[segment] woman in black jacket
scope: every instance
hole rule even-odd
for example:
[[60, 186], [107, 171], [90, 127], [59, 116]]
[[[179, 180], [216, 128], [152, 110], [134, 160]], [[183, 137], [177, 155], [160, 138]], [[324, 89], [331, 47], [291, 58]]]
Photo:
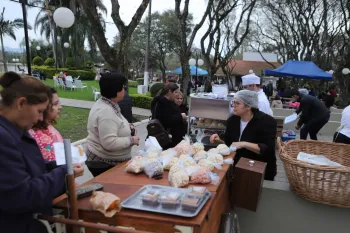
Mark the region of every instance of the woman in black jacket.
[[158, 94], [152, 101], [151, 106], [152, 118], [160, 121], [164, 128], [168, 133], [172, 135], [172, 141], [170, 145], [165, 149], [176, 146], [183, 138], [185, 136], [185, 132], [177, 130], [179, 128], [183, 128], [185, 124], [187, 117], [185, 113], [181, 113], [177, 107], [175, 106], [174, 101], [180, 88], [174, 83], [169, 83], [162, 88]]
[[[265, 180], [274, 180], [277, 170], [275, 152], [276, 129], [277, 124], [274, 118], [258, 110], [258, 96], [256, 92], [245, 90], [243, 90], [236, 93], [234, 99], [232, 106], [234, 109], [234, 115], [228, 119], [226, 128], [224, 141], [227, 146], [235, 146], [237, 150], [235, 158], [235, 165], [241, 157], [242, 157], [267, 163], [265, 174]], [[211, 138], [212, 142], [218, 138], [219, 136], [215, 134]]]

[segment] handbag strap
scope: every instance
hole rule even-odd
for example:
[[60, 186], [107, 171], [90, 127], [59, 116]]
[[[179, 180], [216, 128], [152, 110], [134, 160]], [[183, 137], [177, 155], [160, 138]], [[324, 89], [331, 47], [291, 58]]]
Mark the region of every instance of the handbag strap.
[[155, 119], [156, 115], [157, 105], [158, 107], [158, 102], [157, 102], [154, 109], [154, 113], [152, 113], [152, 119]]

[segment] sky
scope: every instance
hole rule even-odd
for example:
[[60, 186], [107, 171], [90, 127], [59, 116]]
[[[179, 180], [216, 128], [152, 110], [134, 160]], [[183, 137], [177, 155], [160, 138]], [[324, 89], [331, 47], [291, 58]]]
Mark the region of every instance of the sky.
[[[125, 24], [129, 23], [137, 8], [143, 0], [119, 0], [120, 6], [121, 6], [120, 11], [121, 17]], [[0, 6], [1, 12], [3, 7], [6, 7], [5, 14], [5, 19], [12, 20], [19, 18], [23, 19], [21, 4], [7, 0], [0, 0]], [[205, 10], [206, 5], [205, 0], [190, 0], [189, 11], [193, 14], [194, 18], [194, 23], [198, 23], [200, 21], [203, 14]], [[152, 12], [162, 12], [168, 9], [175, 9], [175, 0], [152, 0]], [[24, 29], [20, 29], [15, 32], [17, 40], [16, 41], [8, 37], [4, 37], [4, 43], [5, 47], [15, 48], [19, 48], [20, 43], [24, 37]], [[118, 31], [116, 27], [113, 23], [107, 23], [106, 34], [106, 38], [111, 45], [113, 42], [113, 38], [117, 35]], [[39, 8], [32, 8], [28, 10], [28, 23], [33, 26], [34, 26], [35, 19], [39, 11]], [[200, 39], [205, 32], [207, 26], [205, 22], [202, 27], [197, 33], [194, 43], [195, 46], [199, 48], [200, 46]], [[103, 0], [104, 3], [108, 11], [107, 15], [104, 19], [108, 22], [114, 22], [110, 16], [111, 12], [111, 4], [110, 0]], [[39, 33], [40, 29], [35, 32], [34, 30], [29, 30], [29, 39], [38, 39], [42, 38]], [[148, 7], [145, 12], [143, 18], [148, 14]]]

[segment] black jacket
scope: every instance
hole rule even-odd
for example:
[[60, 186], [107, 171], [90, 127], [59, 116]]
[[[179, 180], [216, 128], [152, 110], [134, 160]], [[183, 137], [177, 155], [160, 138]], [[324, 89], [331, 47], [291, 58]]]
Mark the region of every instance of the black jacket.
[[307, 95], [303, 95], [301, 94], [299, 98], [300, 105], [299, 107], [296, 111], [297, 114], [302, 113], [299, 121], [298, 124], [300, 126], [307, 123], [308, 124], [312, 124], [313, 121], [318, 121], [316, 120], [322, 119], [326, 117], [330, 114], [330, 112], [327, 108], [324, 103], [323, 103], [317, 98], [313, 96]]
[[335, 99], [333, 95], [331, 94], [328, 95], [327, 93], [322, 99], [326, 107], [327, 109], [328, 107], [328, 109], [334, 105]]
[[132, 99], [126, 91], [123, 100], [121, 100], [118, 104], [121, 110], [121, 114], [127, 119], [129, 123], [132, 123]]
[[181, 111], [179, 107], [175, 106], [173, 102], [162, 96], [156, 96], [152, 101], [151, 105], [152, 119], [158, 119], [166, 130], [172, 135], [172, 142], [170, 148], [176, 145], [182, 140], [186, 133], [186, 122], [185, 124], [181, 115]]
[[[243, 157], [267, 163], [265, 175], [265, 180], [273, 180], [275, 176], [277, 171], [275, 151], [276, 134], [276, 130], [277, 124], [274, 118], [260, 111], [255, 111], [253, 118], [249, 122], [243, 132], [240, 141], [243, 141], [257, 144], [260, 148], [260, 154], [257, 154], [249, 150], [245, 149], [239, 149], [235, 157], [235, 163], [237, 163], [241, 157]], [[240, 137], [240, 125], [241, 117], [233, 115], [227, 120], [227, 124], [225, 134], [225, 142], [228, 147], [234, 142], [238, 142]]]

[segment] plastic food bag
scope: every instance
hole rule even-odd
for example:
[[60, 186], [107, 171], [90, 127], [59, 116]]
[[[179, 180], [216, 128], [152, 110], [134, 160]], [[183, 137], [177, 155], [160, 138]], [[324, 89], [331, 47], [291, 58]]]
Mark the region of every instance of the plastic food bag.
[[210, 153], [219, 154], [219, 150], [217, 148], [213, 148], [209, 150], [208, 153]]
[[206, 159], [208, 155], [206, 151], [203, 150], [198, 152], [193, 156], [193, 158], [195, 161], [199, 161], [203, 159]]
[[216, 185], [218, 185], [220, 181], [220, 177], [215, 173], [211, 173], [213, 172], [209, 173], [208, 175], [211, 179], [211, 184]]
[[92, 205], [93, 209], [98, 211], [105, 215], [105, 217], [111, 217], [115, 215], [115, 213], [119, 212], [121, 208], [120, 203], [121, 202], [120, 198], [111, 193], [109, 193], [101, 191], [94, 191], [91, 197], [90, 202]]
[[143, 171], [144, 167], [144, 158], [141, 156], [134, 156], [130, 161], [129, 160], [125, 169], [126, 172], [135, 173], [139, 173]]
[[177, 145], [176, 145], [174, 149], [180, 154], [183, 154], [194, 155], [194, 151], [192, 146], [191, 146], [189, 137], [186, 135], [182, 141]]
[[219, 154], [223, 155], [224, 156], [230, 155], [231, 152], [228, 146], [224, 144], [221, 144], [217, 146], [218, 151], [219, 149]]
[[203, 143], [195, 142], [197, 143], [195, 143], [192, 145], [194, 153], [195, 154], [199, 152], [200, 151], [204, 151], [204, 147]]
[[179, 158], [179, 162], [185, 167], [187, 167], [192, 166], [197, 164], [194, 159], [190, 156], [186, 155], [181, 155]]
[[213, 162], [207, 159], [203, 159], [199, 161], [198, 165], [209, 170], [210, 171], [212, 171], [215, 167]]
[[162, 158], [161, 156], [161, 161], [163, 165], [164, 170], [170, 170], [170, 168], [174, 165], [178, 163], [179, 159], [177, 157], [163, 156]]
[[173, 165], [175, 166], [172, 166], [169, 172], [169, 176], [168, 178], [171, 185], [171, 186], [176, 187], [182, 187], [186, 186], [189, 182], [189, 176], [184, 168], [178, 165]]
[[159, 160], [155, 159], [150, 159], [145, 162], [144, 170], [146, 174], [149, 178], [159, 177], [162, 176], [163, 172], [163, 166], [161, 162]]
[[171, 149], [168, 149], [160, 153], [160, 157], [165, 156], [169, 156], [167, 155], [172, 156], [178, 157], [180, 154], [173, 148], [169, 148]]
[[224, 160], [222, 155], [220, 154], [208, 153], [208, 155], [207, 159], [215, 163], [216, 164], [223, 164], [223, 160]]
[[224, 164], [231, 164], [231, 166], [234, 162], [232, 158], [226, 158], [228, 159], [224, 159], [223, 163], [224, 161]]
[[209, 175], [210, 171], [207, 169], [203, 167], [199, 167], [199, 169], [198, 169], [194, 172], [190, 178], [190, 183], [205, 184], [211, 183], [212, 181], [210, 176]]
[[150, 136], [146, 139], [145, 144], [145, 148], [147, 152], [154, 151], [158, 151], [160, 154], [162, 150], [162, 148], [159, 144], [156, 138], [152, 136]]

